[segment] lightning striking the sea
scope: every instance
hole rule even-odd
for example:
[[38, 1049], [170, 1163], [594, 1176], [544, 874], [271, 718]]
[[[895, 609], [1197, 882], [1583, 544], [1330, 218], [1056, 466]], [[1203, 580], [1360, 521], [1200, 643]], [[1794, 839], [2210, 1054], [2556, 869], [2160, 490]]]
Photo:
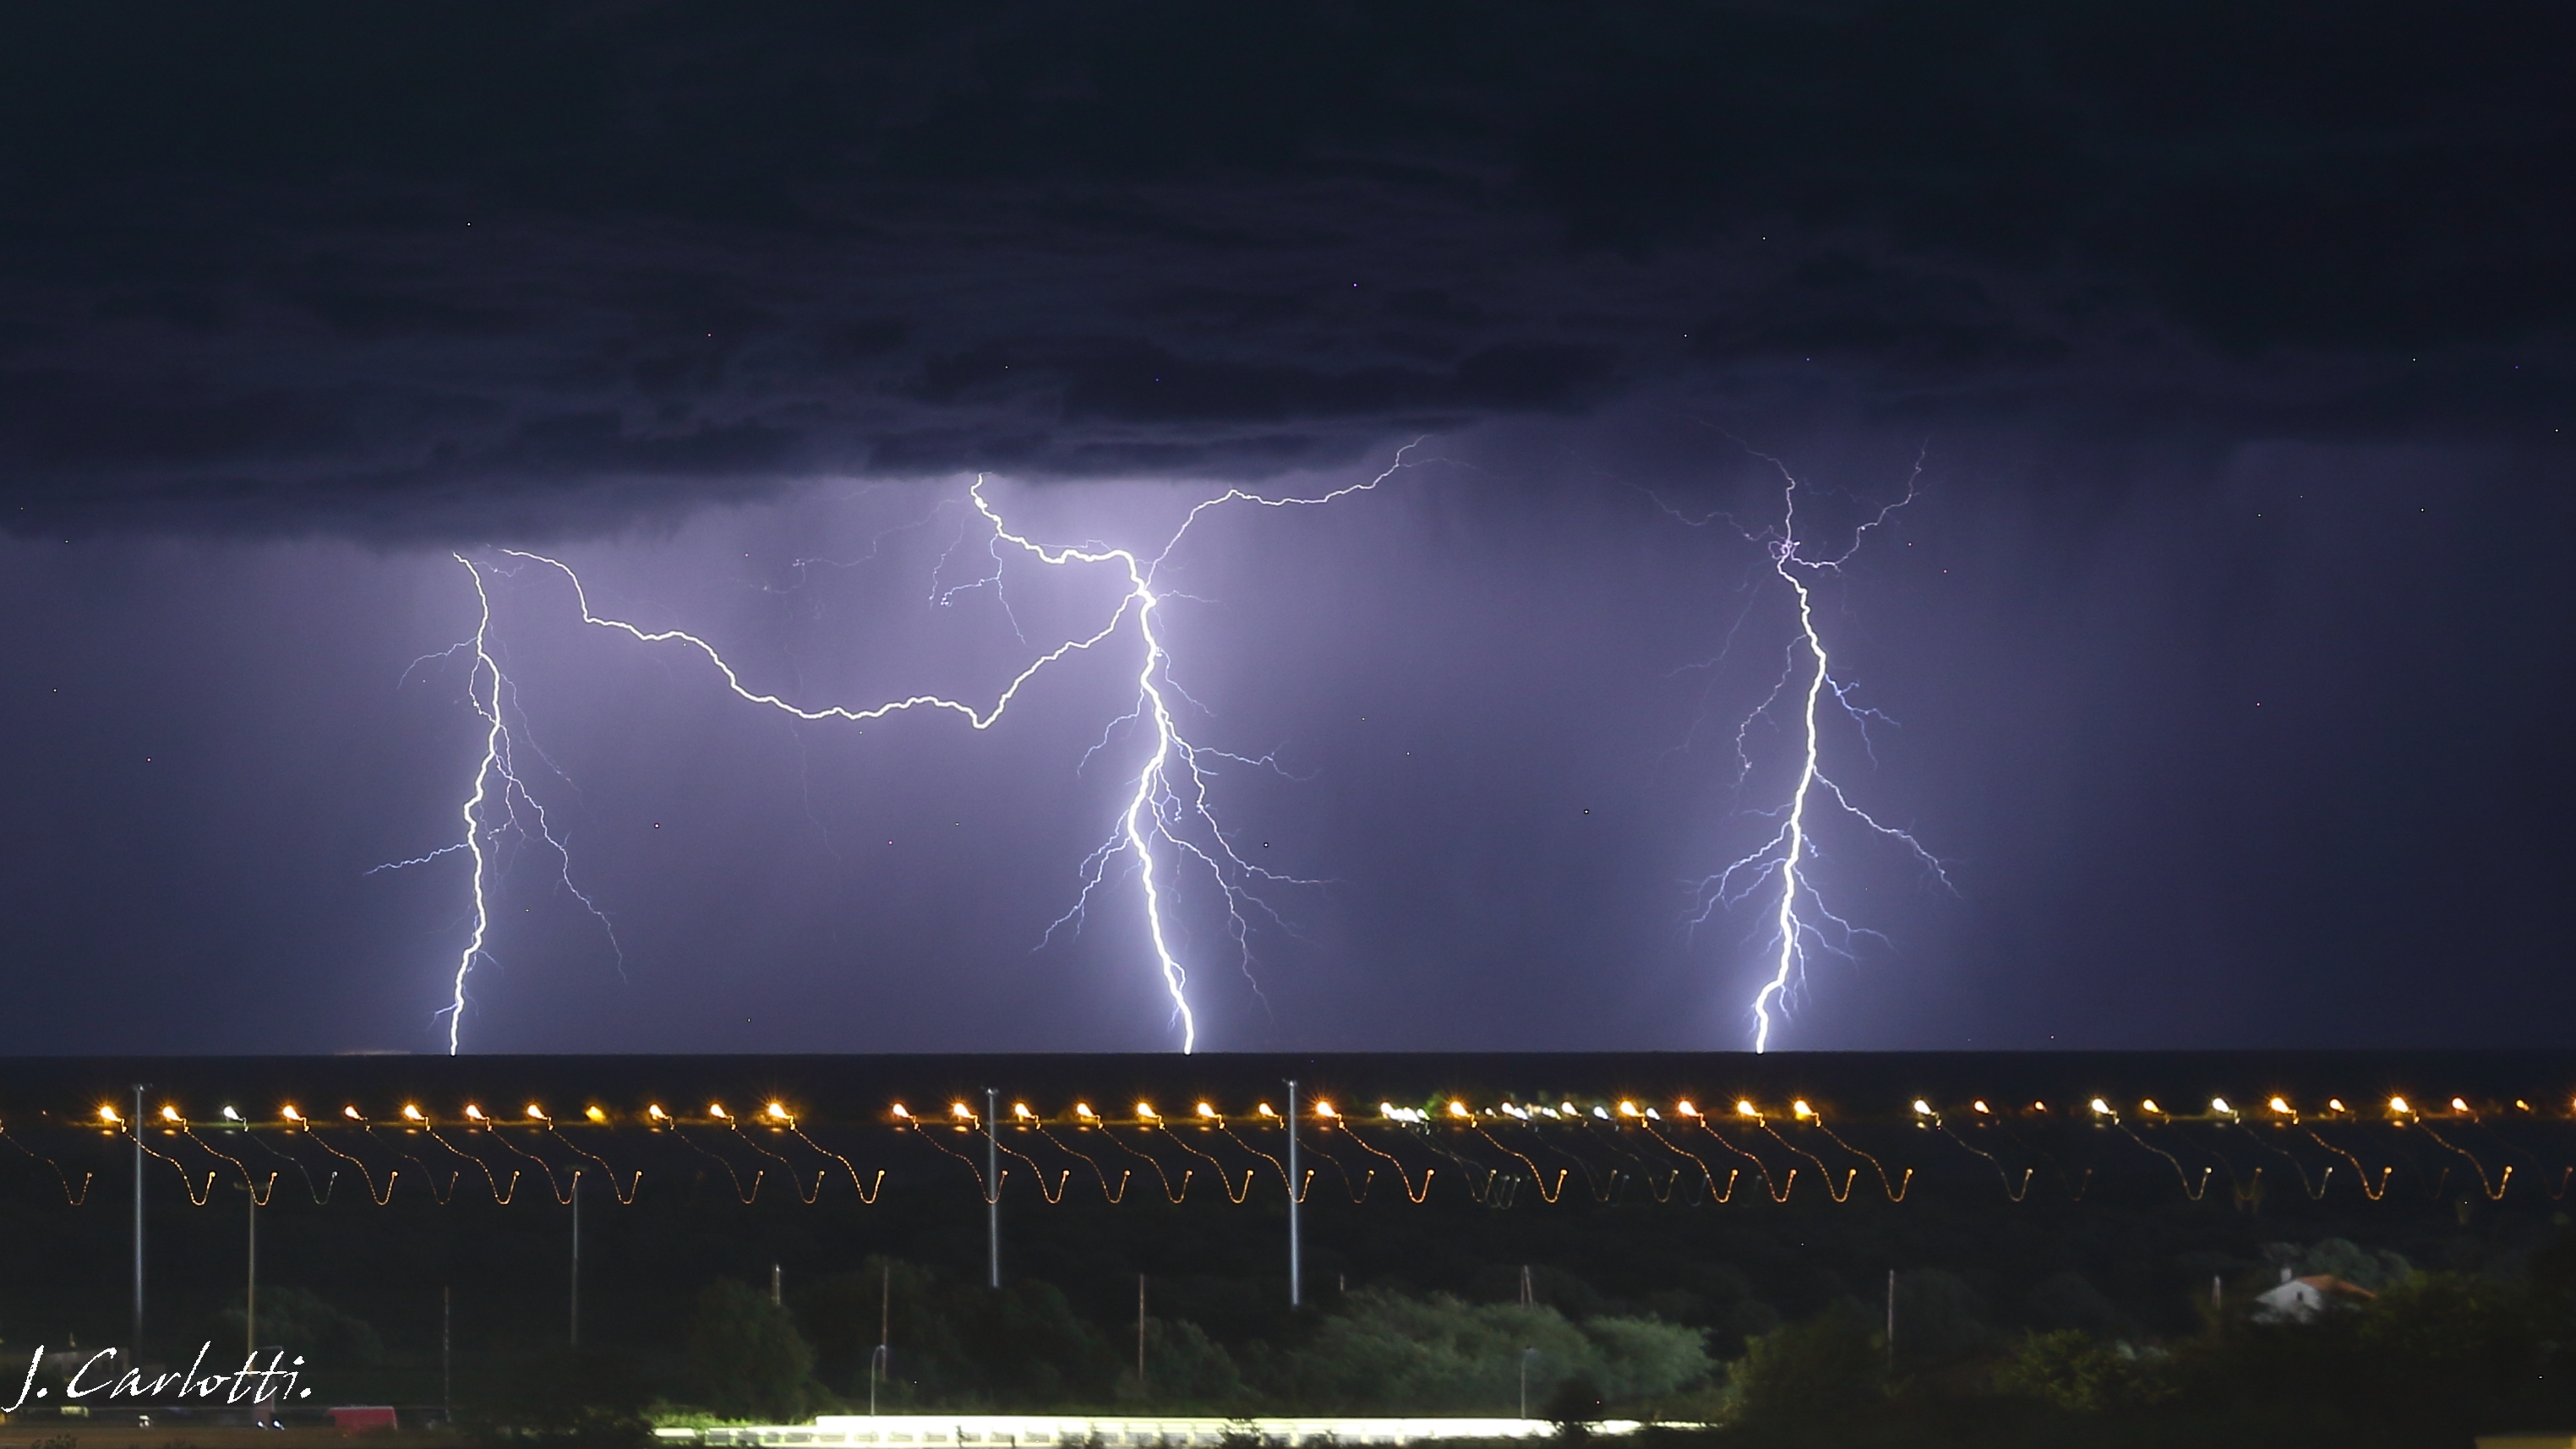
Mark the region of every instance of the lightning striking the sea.
[[[471, 926], [452, 973], [449, 1003], [437, 1013], [446, 1017], [449, 1053], [460, 1051], [469, 977], [478, 964], [487, 964], [498, 848], [508, 835], [541, 840], [557, 859], [559, 885], [598, 922], [623, 970], [623, 954], [609, 916], [572, 881], [569, 847], [554, 832], [543, 806], [523, 781], [515, 759], [519, 742], [510, 722], [516, 691], [491, 650], [492, 603], [482, 570], [459, 554], [474, 589], [478, 611], [474, 635], [446, 650], [414, 661], [413, 670], [430, 661], [468, 656], [467, 703], [484, 725], [482, 751], [461, 809], [462, 838], [418, 857], [377, 865], [367, 875], [423, 867], [450, 855], [465, 853], [470, 863]], [[534, 830], [520, 817], [523, 807]]]
[[[1904, 848], [1944, 890], [1952, 888], [1944, 865], [1908, 831], [1884, 823], [1857, 805], [1825, 770], [1821, 712], [1828, 697], [1867, 741], [1870, 721], [1887, 717], [1855, 702], [1851, 687], [1836, 678], [1816, 615], [1815, 580], [1841, 571], [1869, 536], [1915, 499], [1923, 465], [1918, 455], [1903, 495], [1854, 528], [1849, 545], [1833, 555], [1810, 553], [1814, 540], [1800, 537], [1799, 481], [1779, 459], [1755, 453], [1778, 471], [1783, 482], [1779, 523], [1743, 536], [1765, 550], [1771, 569], [1795, 599], [1795, 629], [1785, 651], [1784, 669], [1764, 699], [1740, 721], [1735, 736], [1738, 787], [1754, 772], [1747, 736], [1788, 698], [1795, 701], [1790, 736], [1797, 760], [1783, 802], [1761, 814], [1779, 819], [1777, 831], [1762, 844], [1696, 884], [1695, 929], [1721, 910], [1733, 910], [1769, 887], [1774, 893], [1764, 979], [1750, 1002], [1756, 1053], [1767, 1051], [1779, 1014], [1785, 1014], [1790, 996], [1805, 976], [1810, 948], [1850, 958], [1854, 940], [1865, 937], [1885, 943], [1882, 934], [1856, 925], [1827, 905], [1812, 875], [1817, 853], [1811, 807], [1829, 810]], [[1688, 518], [1666, 506], [1666, 512], [1696, 527], [1727, 516]]]
[[[598, 613], [579, 574], [562, 559], [524, 550], [500, 550], [507, 557], [559, 571], [570, 585], [582, 623], [650, 645], [677, 645], [701, 654], [733, 696], [805, 721], [866, 724], [913, 711], [948, 712], [979, 733], [995, 726], [1032, 682], [1052, 666], [1098, 651], [1133, 626], [1137, 650], [1133, 707], [1105, 724], [1101, 738], [1084, 756], [1086, 766], [1123, 726], [1139, 726], [1146, 745], [1106, 837], [1079, 867], [1080, 886], [1072, 906], [1049, 926], [1040, 944], [1068, 925], [1078, 930], [1118, 861], [1129, 861], [1138, 886], [1144, 931], [1184, 1054], [1195, 1050], [1199, 1028], [1172, 916], [1179, 871], [1194, 864], [1217, 889], [1241, 970], [1253, 987], [1252, 916], [1281, 919], [1257, 892], [1262, 886], [1319, 884], [1255, 866], [1237, 848], [1214, 812], [1209, 780], [1221, 763], [1275, 769], [1272, 757], [1234, 754], [1196, 743], [1185, 732], [1175, 703], [1193, 703], [1176, 680], [1158, 615], [1171, 595], [1157, 587], [1158, 572], [1204, 513], [1231, 504], [1276, 508], [1319, 506], [1375, 489], [1406, 467], [1410, 443], [1376, 476], [1311, 496], [1271, 496], [1233, 487], [1193, 505], [1157, 550], [1045, 544], [1010, 528], [979, 477], [965, 496], [990, 533], [996, 573], [965, 588], [998, 583], [1003, 557], [1016, 555], [1048, 568], [1104, 567], [1121, 571], [1125, 589], [1099, 626], [1039, 651], [985, 704], [925, 692], [864, 704], [806, 705], [748, 683], [715, 643], [684, 629], [652, 629]], [[467, 841], [402, 865], [420, 864], [462, 848], [474, 856], [475, 925], [459, 964], [450, 1012], [450, 1050], [456, 1050], [467, 975], [485, 954], [489, 928], [481, 822], [499, 780], [501, 799], [534, 803], [510, 769], [510, 738], [499, 703], [508, 685], [487, 647], [490, 607], [481, 572], [473, 571], [484, 623], [472, 642], [476, 681], [489, 681], [472, 703], [490, 725], [482, 767], [464, 806]]]

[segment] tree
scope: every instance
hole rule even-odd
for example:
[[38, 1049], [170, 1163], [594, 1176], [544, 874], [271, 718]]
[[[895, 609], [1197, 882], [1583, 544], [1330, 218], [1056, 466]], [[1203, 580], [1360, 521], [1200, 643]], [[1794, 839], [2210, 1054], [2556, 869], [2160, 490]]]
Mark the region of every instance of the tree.
[[812, 1379], [813, 1351], [785, 1311], [760, 1293], [735, 1279], [718, 1279], [703, 1290], [689, 1342], [690, 1359], [699, 1392], [709, 1408], [726, 1417], [748, 1418], [770, 1423], [794, 1422], [808, 1415], [821, 1397]]
[[1217, 1409], [1239, 1409], [1251, 1395], [1239, 1367], [1226, 1348], [1209, 1337], [1195, 1322], [1150, 1317], [1146, 1322], [1145, 1357], [1147, 1374], [1140, 1383], [1131, 1371], [1121, 1374], [1116, 1395], [1122, 1399]]
[[1829, 1312], [1809, 1321], [1782, 1327], [1748, 1342], [1746, 1356], [1731, 1375], [1738, 1391], [1738, 1418], [1751, 1427], [1805, 1433], [1819, 1423], [1851, 1418], [1881, 1398], [1884, 1380], [1883, 1345], [1857, 1313]]
[[2110, 1347], [2077, 1329], [2062, 1329], [2029, 1335], [1995, 1370], [1994, 1387], [2005, 1393], [2033, 1399], [2071, 1413], [2093, 1413], [2156, 1398], [2144, 1364], [2132, 1353]]
[[[383, 1355], [381, 1339], [369, 1324], [331, 1305], [313, 1293], [293, 1287], [271, 1286], [260, 1292], [256, 1328], [260, 1344], [281, 1347], [291, 1356], [302, 1355], [316, 1365], [340, 1368], [375, 1364]], [[242, 1300], [238, 1297], [219, 1314], [226, 1343], [238, 1344], [244, 1340], [245, 1316]]]
[[645, 1409], [654, 1388], [649, 1377], [632, 1357], [611, 1351], [562, 1347], [517, 1356], [503, 1377], [471, 1393], [464, 1418], [480, 1443], [517, 1449], [644, 1449], [655, 1442]]
[[891, 1302], [891, 1366], [885, 1401], [915, 1405], [1051, 1407], [1066, 1402], [1109, 1399], [1123, 1360], [1097, 1330], [1078, 1316], [1059, 1288], [1027, 1279], [994, 1289], [950, 1283], [917, 1265], [871, 1257], [858, 1273], [827, 1280], [798, 1297], [800, 1316], [822, 1346], [828, 1380], [853, 1398], [865, 1395], [868, 1359], [879, 1337], [881, 1306]]
[[1517, 1409], [1525, 1374], [1529, 1403], [1550, 1404], [1562, 1385], [1585, 1379], [1611, 1400], [1635, 1401], [1669, 1394], [1705, 1381], [1711, 1368], [1700, 1331], [1643, 1318], [1597, 1318], [1577, 1326], [1552, 1307], [1509, 1304], [1472, 1305], [1441, 1293], [1419, 1298], [1373, 1290], [1352, 1293], [1307, 1345], [1287, 1355], [1287, 1393], [1314, 1407], [1492, 1413]]

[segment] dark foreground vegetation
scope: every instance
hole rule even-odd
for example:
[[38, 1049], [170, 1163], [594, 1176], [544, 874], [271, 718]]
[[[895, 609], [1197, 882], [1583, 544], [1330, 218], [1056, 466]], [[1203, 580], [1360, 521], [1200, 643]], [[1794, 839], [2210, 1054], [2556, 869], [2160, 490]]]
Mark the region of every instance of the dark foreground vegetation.
[[[260, 1215], [260, 1337], [310, 1357], [316, 1403], [386, 1402], [511, 1443], [605, 1449], [642, 1442], [652, 1424], [775, 1421], [868, 1407], [1224, 1414], [1324, 1412], [1507, 1415], [1656, 1418], [1664, 1446], [2344, 1445], [2465, 1449], [2476, 1432], [2576, 1429], [2576, 1232], [2544, 1191], [2445, 1190], [2178, 1197], [2170, 1183], [2098, 1183], [2078, 1202], [1917, 1188], [1908, 1198], [1741, 1195], [1726, 1205], [1638, 1195], [1557, 1203], [1309, 1197], [1304, 1308], [1286, 1304], [1283, 1207], [1202, 1191], [1175, 1205], [1140, 1187], [1122, 1203], [1012, 1196], [1003, 1204], [1003, 1288], [985, 1287], [984, 1204], [950, 1183], [889, 1181], [877, 1202], [772, 1191], [746, 1205], [720, 1173], [583, 1203], [579, 1348], [572, 1346], [571, 1208], [531, 1192], [512, 1205], [339, 1194], [326, 1205], [281, 1192]], [[130, 1222], [106, 1190], [81, 1207], [34, 1192], [0, 1196], [0, 1362], [34, 1346], [122, 1342], [129, 1302]], [[183, 1361], [199, 1342], [240, 1343], [245, 1203], [219, 1186], [204, 1204], [156, 1198], [148, 1222], [152, 1276], [147, 1358]], [[2257, 1300], [2288, 1272], [2352, 1285], [2311, 1322], [2261, 1322]], [[1891, 1269], [1898, 1331], [1886, 1334]]]
[[[2152, 1336], [2120, 1321], [2116, 1305], [2060, 1276], [2039, 1296], [2043, 1316], [2093, 1319], [2089, 1326], [2002, 1328], [1985, 1315], [1967, 1279], [1940, 1269], [1898, 1275], [1896, 1348], [1891, 1354], [1883, 1306], [1843, 1299], [1808, 1317], [1749, 1334], [1634, 1314], [1569, 1315], [1552, 1306], [1355, 1290], [1287, 1335], [1228, 1346], [1191, 1321], [1146, 1318], [1142, 1377], [1132, 1347], [1078, 1316], [1060, 1290], [1036, 1282], [1001, 1291], [941, 1282], [915, 1265], [875, 1263], [871, 1313], [889, 1281], [913, 1303], [907, 1363], [878, 1389], [885, 1408], [967, 1406], [1246, 1414], [1300, 1412], [1513, 1413], [1526, 1376], [1529, 1410], [1580, 1438], [1588, 1422], [1614, 1416], [1666, 1421], [1636, 1449], [1791, 1446], [2250, 1445], [2466, 1446], [2475, 1432], [2576, 1427], [2576, 1233], [2561, 1233], [2510, 1273], [2427, 1271], [2333, 1238], [2306, 1249], [2275, 1244], [2273, 1257], [2293, 1268], [2359, 1267], [2378, 1287], [2304, 1321], [2267, 1320], [2250, 1277], [2204, 1301], [2187, 1333]], [[699, 1400], [693, 1411], [658, 1401], [648, 1375], [633, 1371], [602, 1401], [579, 1404], [558, 1393], [520, 1402], [547, 1428], [638, 1429], [645, 1423], [792, 1419], [845, 1406], [867, 1386], [827, 1366], [851, 1358], [849, 1299], [867, 1275], [819, 1288], [794, 1311], [735, 1281], [704, 1291], [682, 1381]], [[553, 1379], [579, 1365], [596, 1379], [612, 1354], [542, 1360]]]

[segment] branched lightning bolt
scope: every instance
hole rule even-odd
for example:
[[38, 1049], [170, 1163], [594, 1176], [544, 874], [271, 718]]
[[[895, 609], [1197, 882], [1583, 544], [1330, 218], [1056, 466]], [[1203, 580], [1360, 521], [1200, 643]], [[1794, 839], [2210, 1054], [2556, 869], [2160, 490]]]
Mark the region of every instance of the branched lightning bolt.
[[[1154, 554], [1104, 545], [1054, 546], [1013, 531], [986, 495], [982, 477], [968, 490], [967, 500], [988, 527], [994, 573], [935, 593], [938, 603], [990, 585], [1000, 597], [1000, 562], [1013, 552], [1049, 567], [1103, 566], [1122, 570], [1127, 588], [1101, 625], [1036, 654], [986, 705], [926, 693], [871, 704], [808, 706], [747, 684], [714, 644], [684, 629], [651, 629], [596, 613], [580, 577], [562, 560], [517, 549], [504, 554], [559, 570], [571, 584], [582, 622], [648, 644], [677, 644], [700, 652], [736, 697], [805, 720], [865, 724], [915, 710], [953, 713], [978, 732], [994, 727], [1028, 684], [1051, 666], [1102, 647], [1132, 621], [1139, 642], [1135, 705], [1105, 727], [1101, 741], [1083, 756], [1087, 763], [1122, 725], [1140, 725], [1149, 745], [1107, 837], [1080, 866], [1081, 885], [1073, 905], [1047, 929], [1041, 943], [1067, 924], [1080, 925], [1115, 860], [1132, 858], [1149, 942], [1186, 1053], [1195, 1049], [1197, 1029], [1187, 990], [1188, 971], [1173, 940], [1167, 867], [1195, 861], [1218, 887], [1245, 976], [1251, 979], [1250, 911], [1284, 926], [1276, 912], [1254, 892], [1257, 884], [1317, 884], [1253, 866], [1237, 849], [1215, 816], [1208, 785], [1223, 763], [1276, 769], [1273, 759], [1228, 753], [1196, 744], [1184, 733], [1174, 703], [1195, 704], [1176, 681], [1159, 622], [1160, 607], [1173, 595], [1156, 587], [1157, 573], [1203, 513], [1231, 503], [1274, 508], [1318, 506], [1376, 488], [1403, 468], [1419, 440], [1399, 450], [1386, 469], [1373, 477], [1313, 496], [1270, 496], [1234, 487], [1194, 505]], [[488, 749], [486, 769], [467, 808], [470, 819], [495, 767]], [[480, 927], [466, 960], [480, 949]]]
[[[1719, 910], [1737, 907], [1769, 883], [1776, 883], [1769, 973], [1752, 1000], [1756, 1053], [1766, 1051], [1777, 1011], [1803, 975], [1810, 947], [1849, 957], [1854, 937], [1886, 938], [1853, 924], [1825, 904], [1808, 872], [1818, 854], [1808, 811], [1820, 790], [1833, 809], [1908, 850], [1945, 890], [1951, 887], [1945, 868], [1909, 831], [1883, 823], [1855, 804], [1823, 769], [1819, 711], [1827, 697], [1855, 723], [1868, 750], [1868, 722], [1887, 717], [1854, 701], [1850, 687], [1833, 677], [1828, 650], [1817, 623], [1811, 581], [1820, 574], [1840, 571], [1867, 537], [1915, 498], [1923, 462], [1919, 454], [1903, 495], [1856, 528], [1849, 546], [1833, 556], [1812, 555], [1799, 533], [1798, 480], [1779, 459], [1755, 453], [1778, 470], [1783, 481], [1781, 519], [1777, 527], [1744, 536], [1765, 549], [1772, 568], [1795, 598], [1797, 628], [1785, 651], [1783, 671], [1767, 695], [1740, 723], [1735, 736], [1739, 784], [1752, 769], [1747, 734], [1787, 696], [1797, 699], [1798, 766], [1785, 802], [1767, 812], [1781, 821], [1773, 837], [1696, 885], [1698, 908], [1691, 924], [1704, 924]], [[1693, 520], [1667, 507], [1674, 517], [1698, 527], [1726, 516], [1718, 513]]]
[[[535, 836], [553, 851], [559, 864], [559, 884], [600, 923], [623, 974], [624, 959], [609, 916], [571, 880], [569, 848], [553, 831], [544, 807], [521, 778], [515, 757], [519, 743], [508, 720], [515, 709], [515, 689], [491, 649], [492, 614], [490, 596], [481, 570], [460, 554], [456, 561], [466, 569], [476, 595], [479, 615], [472, 638], [414, 662], [413, 669], [430, 660], [470, 655], [467, 686], [468, 704], [485, 724], [483, 747], [470, 790], [460, 807], [463, 838], [417, 857], [378, 865], [365, 874], [415, 868], [463, 851], [470, 859], [472, 925], [452, 975], [450, 1003], [439, 1012], [448, 1017], [449, 1052], [458, 1053], [469, 978], [478, 962], [487, 962], [497, 845], [503, 835]], [[523, 807], [534, 829], [521, 821]]]

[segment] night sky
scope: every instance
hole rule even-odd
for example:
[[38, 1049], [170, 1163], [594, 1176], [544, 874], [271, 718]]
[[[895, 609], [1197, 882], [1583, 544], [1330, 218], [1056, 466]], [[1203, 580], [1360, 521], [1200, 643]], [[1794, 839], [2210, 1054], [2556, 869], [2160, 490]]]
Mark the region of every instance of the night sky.
[[755, 688], [821, 707], [935, 692], [987, 703], [1038, 653], [1108, 622], [1124, 575], [994, 554], [968, 485], [1033, 540], [1158, 551], [1193, 503], [1238, 486], [1286, 498], [1386, 479], [1323, 507], [1209, 511], [1155, 575], [1171, 700], [1235, 847], [1270, 873], [1242, 962], [1206, 873], [1168, 848], [1157, 862], [1204, 1049], [1744, 1048], [1776, 891], [1701, 915], [1698, 883], [1769, 837], [1797, 756], [1792, 704], [1738, 728], [1797, 662], [1793, 602], [1769, 555], [1791, 472], [1809, 551], [1816, 624], [1869, 731], [1828, 712], [1822, 757], [1851, 801], [1938, 854], [1948, 888], [1897, 842], [1822, 825], [1808, 879], [1866, 937], [1814, 961], [1773, 1041], [1796, 1049], [2560, 1045], [2572, 1015], [2569, 565], [2576, 501], [2576, 19], [2561, 5], [1691, 3], [941, 3], [846, 5], [52, 6], [0, 16], [0, 688], [0, 1051], [444, 1051], [449, 980], [472, 923], [465, 857], [369, 873], [457, 842], [486, 733], [472, 703], [479, 570], [517, 764], [617, 947], [526, 830], [490, 835], [492, 928], [460, 1029], [467, 1051], [1166, 1050], [1180, 1041], [1145, 935], [1133, 856], [1109, 858], [1085, 919], [1060, 925], [1141, 767], [1136, 623], [1040, 674], [988, 731], [945, 713], [803, 724], [729, 694], [702, 655], [585, 626], [565, 577], [502, 551], [540, 549], [581, 571], [596, 613], [709, 639]]

